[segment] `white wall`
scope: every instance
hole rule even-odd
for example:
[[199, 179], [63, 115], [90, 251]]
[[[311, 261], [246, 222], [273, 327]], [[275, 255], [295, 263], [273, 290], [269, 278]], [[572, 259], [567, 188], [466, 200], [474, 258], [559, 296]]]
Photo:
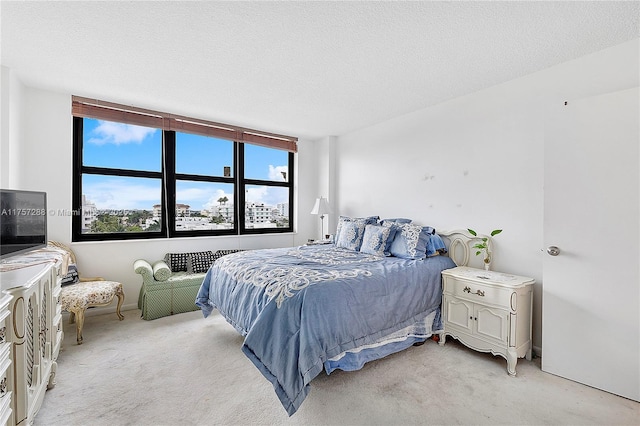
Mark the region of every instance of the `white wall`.
[[[331, 234], [337, 225], [337, 217], [334, 200], [336, 191], [336, 183], [334, 179], [336, 162], [335, 154], [336, 136], [329, 136], [315, 142], [316, 182], [317, 191], [314, 199], [321, 196], [327, 199], [334, 213], [325, 215], [322, 226], [320, 219], [316, 216], [314, 216], [317, 227], [316, 231], [311, 237], [315, 239], [322, 237], [322, 231], [324, 228], [324, 234]], [[311, 211], [313, 205], [311, 205], [306, 212]]]
[[[125, 241], [71, 243], [71, 217], [58, 212], [72, 211], [72, 133], [71, 94], [55, 92], [23, 86], [18, 80], [6, 82], [10, 69], [2, 68], [2, 103], [11, 105], [9, 125], [5, 128], [5, 113], [2, 114], [2, 187], [47, 191], [49, 212], [55, 212], [47, 218], [49, 239], [69, 244], [77, 255], [81, 276], [100, 276], [123, 283], [125, 292], [125, 309], [137, 309], [137, 298], [142, 279], [133, 270], [133, 262], [140, 257], [151, 261], [161, 259], [166, 252], [178, 252], [239, 248], [243, 249], [293, 246], [302, 244], [316, 234], [316, 217], [309, 214], [316, 196], [316, 143], [303, 140], [298, 142], [299, 153], [296, 157], [294, 197], [298, 200], [300, 208], [295, 208], [296, 228], [294, 233], [263, 235], [165, 239]], [[91, 310], [93, 314], [105, 311], [115, 311], [115, 305]], [[11, 85], [11, 92], [5, 92], [5, 83]], [[11, 134], [10, 138], [4, 139], [4, 133]], [[26, 110], [29, 114], [18, 114]]]
[[504, 230], [495, 240], [493, 270], [534, 277], [537, 281], [534, 291], [534, 346], [541, 347], [541, 315], [543, 236], [543, 177], [544, 117], [548, 103], [559, 98], [573, 99], [622, 89], [630, 81], [637, 81], [637, 70], [629, 59], [638, 56], [638, 39], [625, 44], [466, 96], [462, 97], [339, 137], [336, 146], [337, 205], [339, 213], [352, 216], [379, 215], [383, 217], [407, 217], [442, 230], [473, 228], [485, 234], [498, 227]]
[[0, 66], [0, 154], [0, 187], [9, 189], [18, 188], [20, 184], [19, 179], [18, 169], [10, 165], [20, 160], [20, 142], [22, 135], [20, 131], [23, 115], [23, 95], [24, 87], [11, 70], [4, 66]]
[[[5, 95], [6, 96], [0, 96], [0, 141], [7, 141], [0, 144], [0, 187], [4, 188], [8, 188], [9, 184], [9, 166], [10, 144], [8, 143], [9, 137], [9, 103], [10, 97]], [[10, 70], [4, 66], [0, 66], [0, 93], [7, 93], [10, 89]]]

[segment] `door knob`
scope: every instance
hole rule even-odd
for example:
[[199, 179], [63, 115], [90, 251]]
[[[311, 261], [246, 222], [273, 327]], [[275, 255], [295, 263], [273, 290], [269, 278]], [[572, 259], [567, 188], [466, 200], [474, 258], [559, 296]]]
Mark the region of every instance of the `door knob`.
[[549, 246], [547, 249], [547, 253], [552, 256], [556, 256], [560, 253], [560, 249], [556, 246]]

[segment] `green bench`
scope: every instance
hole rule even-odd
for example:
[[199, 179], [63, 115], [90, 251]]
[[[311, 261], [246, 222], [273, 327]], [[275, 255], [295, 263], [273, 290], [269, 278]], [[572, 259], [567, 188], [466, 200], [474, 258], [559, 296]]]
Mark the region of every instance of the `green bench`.
[[196, 296], [209, 267], [216, 259], [227, 254], [234, 253], [241, 250], [219, 250], [215, 252], [167, 253], [164, 259], [151, 263], [143, 259], [136, 260], [133, 265], [134, 271], [142, 276], [143, 281], [138, 298], [138, 307], [141, 311], [142, 319], [151, 320], [175, 314], [199, 310], [199, 308], [195, 303]]

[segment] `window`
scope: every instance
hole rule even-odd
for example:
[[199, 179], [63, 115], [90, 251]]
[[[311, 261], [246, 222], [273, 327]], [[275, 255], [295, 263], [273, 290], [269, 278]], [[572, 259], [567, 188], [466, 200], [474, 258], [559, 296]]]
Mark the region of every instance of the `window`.
[[244, 192], [245, 196], [244, 205], [245, 218], [243, 231], [273, 228], [290, 229], [290, 220], [289, 207], [292, 203], [292, 187], [288, 180], [292, 172], [288, 166], [291, 163], [288, 152], [252, 145], [243, 145]]
[[293, 231], [293, 166], [296, 139], [155, 112], [74, 97], [73, 106], [74, 161], [73, 208], [77, 213], [72, 219], [73, 241], [101, 240], [288, 232]]
[[213, 230], [223, 233], [237, 233], [237, 221], [234, 208], [236, 181], [234, 170], [236, 143], [232, 141], [181, 132], [172, 132], [166, 136], [169, 151], [175, 153], [175, 161], [168, 166], [169, 176], [174, 175], [171, 186], [175, 195], [176, 212], [172, 232], [176, 234], [194, 234], [202, 231]]

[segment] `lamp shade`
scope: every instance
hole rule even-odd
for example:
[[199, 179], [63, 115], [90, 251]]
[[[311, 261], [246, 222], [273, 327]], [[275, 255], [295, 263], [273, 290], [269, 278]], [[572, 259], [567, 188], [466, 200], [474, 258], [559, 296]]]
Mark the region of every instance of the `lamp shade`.
[[318, 215], [322, 215], [330, 213], [332, 213], [331, 208], [327, 200], [323, 197], [320, 197], [316, 199], [314, 206], [312, 209], [311, 214]]

